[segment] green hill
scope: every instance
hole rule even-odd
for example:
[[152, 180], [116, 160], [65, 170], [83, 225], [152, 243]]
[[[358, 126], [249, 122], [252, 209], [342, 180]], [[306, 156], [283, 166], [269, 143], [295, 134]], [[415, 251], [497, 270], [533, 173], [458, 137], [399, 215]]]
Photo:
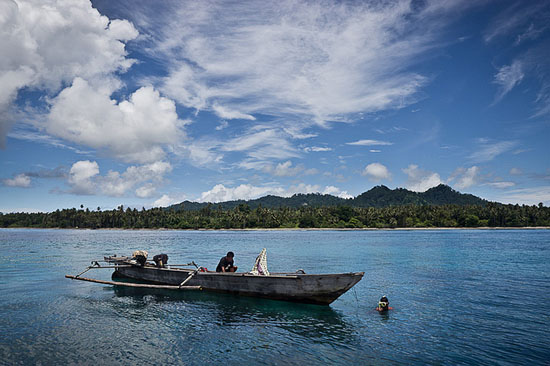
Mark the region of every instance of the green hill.
[[385, 186], [376, 186], [352, 199], [346, 199], [330, 195], [317, 193], [303, 194], [296, 194], [290, 197], [282, 197], [270, 195], [252, 200], [238, 200], [215, 203], [202, 203], [186, 201], [167, 207], [167, 209], [180, 210], [199, 210], [206, 207], [219, 208], [224, 210], [233, 209], [241, 204], [245, 204], [254, 209], [260, 206], [266, 208], [276, 208], [283, 207], [296, 208], [305, 206], [314, 207], [330, 207], [339, 206], [362, 207], [382, 207], [412, 205], [444, 205], [448, 204], [465, 205], [479, 205], [484, 206], [489, 202], [470, 194], [461, 193], [444, 184], [431, 188], [425, 192], [420, 193], [401, 188], [391, 189]]

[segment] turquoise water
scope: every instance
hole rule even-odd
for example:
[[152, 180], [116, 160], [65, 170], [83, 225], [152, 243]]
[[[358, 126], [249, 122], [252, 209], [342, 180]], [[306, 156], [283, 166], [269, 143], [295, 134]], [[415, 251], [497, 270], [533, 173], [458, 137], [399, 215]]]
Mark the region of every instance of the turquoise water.
[[[345, 231], [251, 231], [243, 232], [46, 230], [0, 229], [0, 364], [12, 365], [103, 364], [162, 364], [201, 365], [214, 363], [241, 364], [259, 361], [266, 365], [310, 364], [466, 364], [485, 365], [548, 364], [550, 356], [550, 230]], [[119, 288], [65, 279], [64, 274], [78, 274], [93, 260], [114, 254], [129, 254], [136, 249], [147, 249], [150, 254], [167, 253], [170, 257], [169, 263], [185, 263], [192, 260], [211, 269], [228, 250], [234, 250], [239, 271], [250, 269], [256, 256], [264, 246], [268, 251], [268, 265], [271, 271], [294, 271], [300, 267], [309, 273], [366, 271], [364, 279], [329, 307], [298, 304], [217, 294]], [[381, 295], [387, 295], [394, 309], [383, 316], [374, 310]], [[89, 277], [109, 279], [111, 272], [106, 269], [93, 271]]]

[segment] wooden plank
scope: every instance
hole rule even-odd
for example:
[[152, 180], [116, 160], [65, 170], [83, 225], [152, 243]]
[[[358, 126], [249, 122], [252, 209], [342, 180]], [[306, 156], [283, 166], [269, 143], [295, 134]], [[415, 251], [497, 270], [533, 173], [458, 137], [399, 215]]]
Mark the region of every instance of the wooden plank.
[[178, 290], [201, 290], [201, 286], [184, 286], [164, 285], [144, 284], [107, 281], [100, 280], [74, 276], [70, 275], [65, 275], [66, 278], [85, 281], [103, 284], [121, 286], [143, 288], [165, 289]]

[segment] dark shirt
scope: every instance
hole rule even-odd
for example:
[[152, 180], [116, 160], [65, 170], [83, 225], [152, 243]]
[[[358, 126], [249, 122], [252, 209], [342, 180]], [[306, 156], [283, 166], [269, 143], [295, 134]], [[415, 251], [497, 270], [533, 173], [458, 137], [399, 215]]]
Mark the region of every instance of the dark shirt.
[[155, 255], [153, 258], [153, 260], [157, 266], [158, 267], [164, 267], [167, 263], [168, 259], [168, 255], [164, 254], [158, 254], [160, 255]]
[[227, 259], [229, 258], [225, 256], [221, 258], [216, 268], [216, 272], [222, 272], [222, 267], [228, 270], [228, 267], [233, 267], [234, 265], [234, 263], [233, 258]]

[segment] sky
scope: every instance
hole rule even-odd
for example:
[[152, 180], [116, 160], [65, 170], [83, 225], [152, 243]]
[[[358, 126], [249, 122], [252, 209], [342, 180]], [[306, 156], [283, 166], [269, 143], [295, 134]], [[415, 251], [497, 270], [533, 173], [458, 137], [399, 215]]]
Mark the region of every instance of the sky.
[[218, 1], [0, 0], [0, 212], [34, 212], [76, 207], [112, 209], [122, 205], [136, 208], [166, 206], [186, 200], [212, 202], [314, 192], [352, 198], [380, 184], [422, 192], [442, 183], [489, 200], [506, 203], [550, 206], [550, 1], [497, 0], [331, 1]]

